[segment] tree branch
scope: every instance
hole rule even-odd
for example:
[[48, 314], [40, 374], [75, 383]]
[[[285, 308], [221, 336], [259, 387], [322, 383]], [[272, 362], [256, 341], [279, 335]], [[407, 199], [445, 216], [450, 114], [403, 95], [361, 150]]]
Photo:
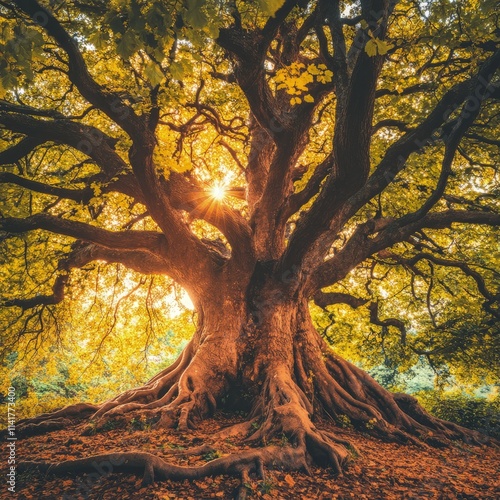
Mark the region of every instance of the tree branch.
[[453, 267], [459, 269], [467, 276], [471, 277], [476, 283], [478, 290], [490, 304], [498, 300], [497, 296], [493, 294], [487, 289], [485, 281], [482, 275], [473, 269], [466, 263], [462, 261], [442, 258], [426, 252], [419, 253], [410, 258], [405, 258], [392, 252], [387, 252], [387, 256], [396, 262], [412, 269], [420, 260], [426, 260], [435, 264], [446, 267]]
[[165, 241], [164, 235], [153, 231], [131, 231], [116, 232], [110, 231], [78, 221], [73, 221], [47, 214], [37, 214], [24, 218], [4, 218], [0, 219], [0, 230], [10, 234], [18, 234], [39, 229], [46, 230], [55, 233], [98, 244], [105, 247], [113, 249], [140, 249], [160, 254]]
[[370, 313], [370, 322], [378, 326], [387, 327], [391, 326], [397, 328], [400, 332], [402, 345], [405, 346], [406, 344], [406, 334], [407, 334], [405, 325], [402, 321], [395, 318], [389, 318], [381, 320], [378, 315], [379, 306], [378, 302], [371, 302], [369, 307]]
[[333, 158], [333, 154], [330, 154], [325, 160], [316, 167], [314, 173], [308, 181], [306, 185], [302, 190], [295, 193], [290, 196], [287, 201], [284, 210], [284, 217], [286, 220], [297, 211], [320, 191], [321, 185], [324, 180], [332, 168]]
[[33, 151], [36, 147], [44, 142], [43, 140], [37, 138], [31, 137], [26, 137], [20, 141], [15, 145], [1, 152], [0, 153], [0, 165], [14, 164], [22, 158], [26, 156]]
[[72, 251], [58, 263], [58, 274], [52, 287], [52, 293], [47, 295], [38, 295], [27, 298], [19, 298], [3, 300], [1, 304], [6, 307], [20, 307], [23, 311], [39, 306], [53, 305], [63, 302], [65, 295], [65, 288], [69, 280], [71, 269], [81, 268], [93, 261], [98, 260], [110, 263], [119, 263], [142, 274], [167, 274], [172, 271], [169, 266], [167, 261], [145, 250], [110, 249], [99, 245], [78, 241], [73, 244]]
[[[280, 265], [286, 270], [293, 265], [300, 266], [309, 251], [312, 261], [325, 255], [338, 232], [355, 213], [393, 182], [398, 172], [403, 169], [410, 154], [423, 148], [442, 136], [440, 129], [458, 105], [473, 98], [478, 91], [483, 98], [487, 98], [495, 88], [490, 84], [490, 80], [500, 64], [500, 50], [481, 66], [477, 75], [452, 87], [441, 99], [424, 121], [412, 131], [407, 133], [389, 148], [373, 174], [360, 189], [353, 188], [354, 179], [336, 174], [338, 167], [334, 167], [334, 174], [329, 176], [316, 201], [309, 210], [300, 220], [292, 236], [287, 250]], [[430, 140], [438, 132], [437, 138]]]
[[60, 303], [64, 298], [64, 290], [68, 280], [68, 275], [58, 275], [52, 288], [52, 294], [46, 295], [38, 295], [28, 298], [23, 298], [7, 299], [0, 302], [1, 305], [5, 307], [20, 307], [23, 311], [40, 306], [54, 305]]
[[190, 181], [183, 175], [172, 171], [166, 184], [165, 188], [173, 207], [187, 211], [191, 217], [205, 220], [221, 231], [228, 240], [235, 256], [241, 256], [242, 253], [249, 252], [251, 248], [251, 231], [247, 221], [238, 211], [233, 209], [224, 203], [214, 199], [210, 191], [194, 183], [194, 180]]
[[346, 304], [355, 309], [365, 304], [368, 300], [356, 297], [352, 295], [344, 293], [336, 292], [325, 292], [319, 291], [314, 294], [313, 299], [316, 305], [324, 309], [329, 305], [337, 304], [341, 303]]
[[[15, 153], [19, 154], [24, 153], [29, 145], [45, 142], [63, 143], [75, 148], [93, 159], [109, 179], [121, 172], [129, 170], [128, 166], [114, 150], [117, 140], [104, 133], [95, 127], [73, 122], [69, 120], [43, 120], [17, 113], [0, 111], [0, 124], [9, 130], [27, 135], [28, 137]], [[15, 146], [8, 151], [12, 150]]]
[[334, 72], [334, 79], [337, 95], [342, 96], [347, 88], [349, 77], [346, 58], [347, 54], [345, 39], [343, 32], [343, 22], [341, 18], [340, 7], [340, 1], [322, 0], [319, 5], [321, 16], [321, 25], [326, 17], [330, 29], [330, 33], [333, 43], [333, 57], [328, 52], [328, 43], [322, 29], [322, 25], [317, 26], [317, 33], [323, 55], [328, 63], [331, 61], [331, 67]]
[[373, 125], [372, 130], [372, 134], [375, 134], [379, 130], [383, 128], [388, 128], [393, 127], [398, 129], [403, 132], [409, 132], [411, 129], [407, 123], [401, 120], [393, 119], [384, 119]]
[[366, 223], [359, 225], [342, 249], [333, 257], [323, 263], [310, 275], [307, 288], [312, 296], [318, 290], [334, 284], [346, 277], [349, 272], [362, 262], [372, 255], [407, 239], [413, 234], [423, 228], [432, 228], [439, 229], [450, 227], [456, 223], [475, 224], [493, 226], [500, 226], [500, 214], [488, 212], [452, 210], [430, 213], [417, 221], [402, 227], [398, 226], [398, 220], [393, 221], [389, 220], [380, 226], [377, 225], [377, 221], [372, 219]]
[[82, 189], [74, 190], [76, 189], [61, 188], [22, 177], [9, 172], [0, 172], [0, 184], [7, 183], [15, 184], [33, 191], [61, 198], [70, 199], [79, 203], [82, 202], [87, 203], [93, 196], [93, 190], [89, 187]]
[[[337, 88], [336, 121], [334, 136], [334, 159], [331, 172], [323, 186], [322, 190], [315, 202], [309, 210], [299, 221], [280, 264], [280, 268], [285, 269], [302, 265], [307, 253], [314, 248], [319, 237], [330, 230], [332, 220], [348, 199], [363, 186], [370, 170], [370, 143], [372, 135], [372, 121], [377, 80], [383, 63], [383, 56], [369, 57], [363, 49], [369, 37], [367, 33], [362, 29], [363, 41], [356, 40], [353, 44], [361, 46], [344, 92], [339, 93]], [[362, 1], [363, 17], [376, 35], [382, 39], [385, 35], [387, 18], [392, 7], [387, 0]]]
[[[213, 203], [200, 210], [200, 192], [205, 201], [210, 201], [202, 190], [191, 185], [183, 176], [173, 173], [168, 181], [164, 182], [157, 178], [149, 147], [136, 149], [130, 158], [135, 165], [135, 178], [131, 175], [119, 175], [130, 169], [113, 148], [116, 140], [93, 127], [66, 120], [57, 120], [47, 121], [15, 113], [0, 112], [0, 124], [13, 131], [26, 134], [40, 141], [62, 142], [79, 150], [92, 158], [105, 172], [107, 180], [117, 176], [117, 180], [104, 187], [102, 191], [118, 190], [145, 204], [153, 217], [160, 225], [166, 234], [178, 235], [173, 241], [174, 245], [184, 245], [183, 249], [179, 248], [179, 255], [185, 255], [188, 243], [182, 244], [179, 237], [184, 233], [185, 242], [189, 240], [201, 253], [203, 247], [174, 211], [174, 206], [189, 211], [197, 210], [196, 214], [222, 231], [230, 242], [236, 255], [240, 250], [251, 247], [248, 242], [250, 232], [247, 222], [234, 209]], [[19, 177], [17, 180], [30, 189], [56, 192], [56, 188], [50, 188], [27, 180], [21, 181]], [[80, 193], [67, 190], [57, 194], [74, 200]]]

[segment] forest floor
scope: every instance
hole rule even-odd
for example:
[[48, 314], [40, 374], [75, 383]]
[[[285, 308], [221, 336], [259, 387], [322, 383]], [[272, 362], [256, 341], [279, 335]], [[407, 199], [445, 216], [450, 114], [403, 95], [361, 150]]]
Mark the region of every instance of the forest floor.
[[[348, 429], [335, 428], [335, 432], [356, 446], [359, 453], [342, 477], [337, 477], [328, 469], [313, 467], [309, 476], [302, 472], [268, 471], [265, 480], [255, 480], [249, 487], [249, 498], [306, 500], [311, 499], [500, 499], [500, 450], [484, 446], [471, 446], [461, 443], [445, 449], [425, 448], [384, 442]], [[144, 429], [142, 423], [134, 421], [125, 429], [112, 429], [89, 436], [81, 436], [83, 426], [17, 440], [16, 445], [16, 460], [60, 461], [113, 451], [143, 450], [158, 455], [173, 463], [185, 465], [197, 465], [244, 448], [236, 439], [214, 440], [213, 434], [222, 427], [235, 423], [236, 419], [220, 415], [215, 419], [203, 421], [197, 430], [187, 434], [174, 431]], [[65, 500], [83, 499], [200, 500], [213, 498], [232, 499], [239, 484], [238, 478], [223, 476], [182, 482], [167, 481], [154, 483], [146, 487], [141, 486], [141, 478], [133, 475], [119, 474], [106, 475], [106, 469], [97, 474], [68, 475], [61, 477], [30, 471], [17, 474], [15, 495], [7, 491], [6, 472], [3, 468], [1, 476], [0, 498]], [[204, 445], [212, 449], [200, 456], [190, 457], [172, 455], [190, 447]], [[285, 437], [279, 444], [288, 446]], [[325, 422], [317, 427], [332, 426]], [[5, 454], [5, 444], [0, 455]], [[2, 459], [2, 467], [8, 462]]]

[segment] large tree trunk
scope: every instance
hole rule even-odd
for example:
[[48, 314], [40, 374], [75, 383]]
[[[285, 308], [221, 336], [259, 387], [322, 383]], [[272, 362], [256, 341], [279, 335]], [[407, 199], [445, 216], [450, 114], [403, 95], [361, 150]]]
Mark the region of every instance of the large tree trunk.
[[[222, 431], [221, 436], [240, 435], [250, 442], [269, 443], [273, 437], [286, 436], [291, 447], [285, 449], [270, 446], [216, 460], [211, 469], [181, 470], [147, 454], [126, 455], [128, 467], [146, 467], [148, 481], [154, 472], [159, 477], [198, 477], [206, 473], [238, 472], [247, 477], [248, 473], [261, 470], [264, 465], [278, 464], [289, 469], [306, 468], [311, 461], [331, 465], [339, 474], [350, 456], [348, 443], [336, 437], [334, 431], [319, 430], [314, 423], [318, 417], [326, 417], [387, 439], [443, 445], [451, 439], [478, 440], [478, 434], [429, 416], [410, 396], [389, 393], [365, 372], [337, 356], [314, 329], [309, 312], [307, 297], [294, 285], [293, 280], [275, 280], [263, 278], [261, 273], [259, 279], [254, 278], [244, 293], [227, 293], [243, 287], [226, 285], [222, 280], [211, 295], [198, 302], [199, 324], [196, 333], [177, 361], [143, 386], [126, 392], [98, 406], [69, 407], [53, 414], [43, 415], [24, 423], [25, 431], [45, 430], [63, 425], [76, 416], [91, 417], [94, 427], [104, 426], [109, 420], [126, 421], [139, 415], [159, 427], [176, 427], [186, 431], [221, 406], [249, 412], [246, 421]], [[84, 470], [86, 462], [80, 461], [53, 466], [50, 471]]]

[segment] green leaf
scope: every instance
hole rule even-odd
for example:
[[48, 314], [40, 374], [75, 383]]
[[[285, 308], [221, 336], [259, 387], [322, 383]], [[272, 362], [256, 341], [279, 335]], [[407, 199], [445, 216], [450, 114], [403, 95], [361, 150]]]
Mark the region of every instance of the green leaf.
[[106, 47], [106, 43], [109, 39], [109, 34], [100, 30], [92, 34], [89, 38], [89, 42], [98, 50], [100, 50]]
[[9, 90], [17, 86], [18, 80], [17, 82], [17, 77], [12, 73], [14, 72], [8, 72], [4, 74], [3, 75], [1, 79], [1, 84], [4, 89]]
[[179, 80], [179, 81], [183, 79], [184, 75], [184, 70], [183, 65], [179, 62], [173, 62], [169, 67], [170, 74], [171, 74], [174, 79]]
[[274, 16], [274, 15], [280, 7], [284, 4], [284, 0], [257, 0], [258, 5], [261, 11], [265, 14], [269, 16]]
[[133, 32], [127, 31], [121, 38], [117, 45], [117, 52], [123, 59], [127, 59], [135, 53], [140, 47], [140, 43]]
[[125, 31], [124, 21], [123, 17], [118, 11], [112, 11], [108, 13], [105, 19], [108, 22], [111, 29], [114, 33], [119, 33], [123, 34]]
[[193, 28], [198, 29], [204, 28], [207, 24], [208, 20], [205, 14], [202, 10], [202, 8], [205, 4], [205, 0], [186, 0], [186, 9], [187, 11], [184, 17], [185, 22]]
[[145, 70], [144, 72], [146, 77], [153, 86], [159, 85], [164, 79], [164, 75], [159, 65], [151, 61], [146, 64]]

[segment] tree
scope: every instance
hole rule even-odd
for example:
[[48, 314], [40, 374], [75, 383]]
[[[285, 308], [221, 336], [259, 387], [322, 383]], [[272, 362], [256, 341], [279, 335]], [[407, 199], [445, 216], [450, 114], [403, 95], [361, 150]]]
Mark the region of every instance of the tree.
[[[483, 251], [479, 260], [460, 244], [470, 234], [485, 248], [493, 248], [499, 222], [496, 172], [499, 93], [496, 72], [500, 63], [493, 2], [465, 3], [368, 0], [353, 2], [291, 0], [267, 2], [156, 1], [50, 3], [50, 9], [33, 0], [1, 2], [5, 50], [0, 65], [4, 95], [0, 107], [3, 144], [1, 182], [8, 187], [0, 222], [5, 251], [42, 271], [41, 256], [57, 262], [51, 293], [28, 291], [4, 299], [4, 307], [15, 311], [24, 326], [19, 335], [35, 336], [43, 325], [44, 314], [63, 300], [73, 272], [93, 262], [120, 263], [142, 274], [168, 276], [188, 291], [197, 311], [198, 329], [178, 360], [146, 383], [99, 405], [79, 404], [24, 422], [25, 431], [48, 429], [90, 417], [101, 426], [111, 419], [145, 417], [159, 427], [176, 426], [184, 431], [215, 410], [228, 396], [240, 408], [249, 400], [248, 420], [225, 431], [224, 435], [243, 434], [251, 442], [264, 442], [285, 433], [293, 447], [264, 446], [216, 460], [205, 467], [188, 469], [172, 466], [146, 453], [124, 453], [119, 464], [144, 470], [147, 481], [154, 477], [189, 478], [216, 473], [247, 474], [274, 463], [291, 469], [306, 468], [311, 459], [340, 471], [349, 458], [348, 443], [312, 423], [320, 415], [349, 419], [355, 426], [388, 439], [442, 444], [452, 439], [479, 440], [478, 434], [430, 416], [409, 395], [389, 393], [359, 368], [337, 356], [312, 326], [309, 301], [324, 307], [342, 302], [354, 308], [365, 306], [372, 323], [384, 330], [398, 331], [402, 348], [430, 357], [433, 349], [413, 345], [407, 324], [399, 319], [384, 317], [371, 287], [356, 296], [361, 269], [372, 281], [385, 266], [407, 271], [414, 290], [425, 285], [428, 299], [423, 305], [438, 332], [440, 321], [432, 303], [432, 286], [447, 286], [443, 273], [465, 276], [489, 319], [498, 318], [493, 255]], [[92, 457], [51, 467], [51, 471], [84, 470], [96, 460]]]

